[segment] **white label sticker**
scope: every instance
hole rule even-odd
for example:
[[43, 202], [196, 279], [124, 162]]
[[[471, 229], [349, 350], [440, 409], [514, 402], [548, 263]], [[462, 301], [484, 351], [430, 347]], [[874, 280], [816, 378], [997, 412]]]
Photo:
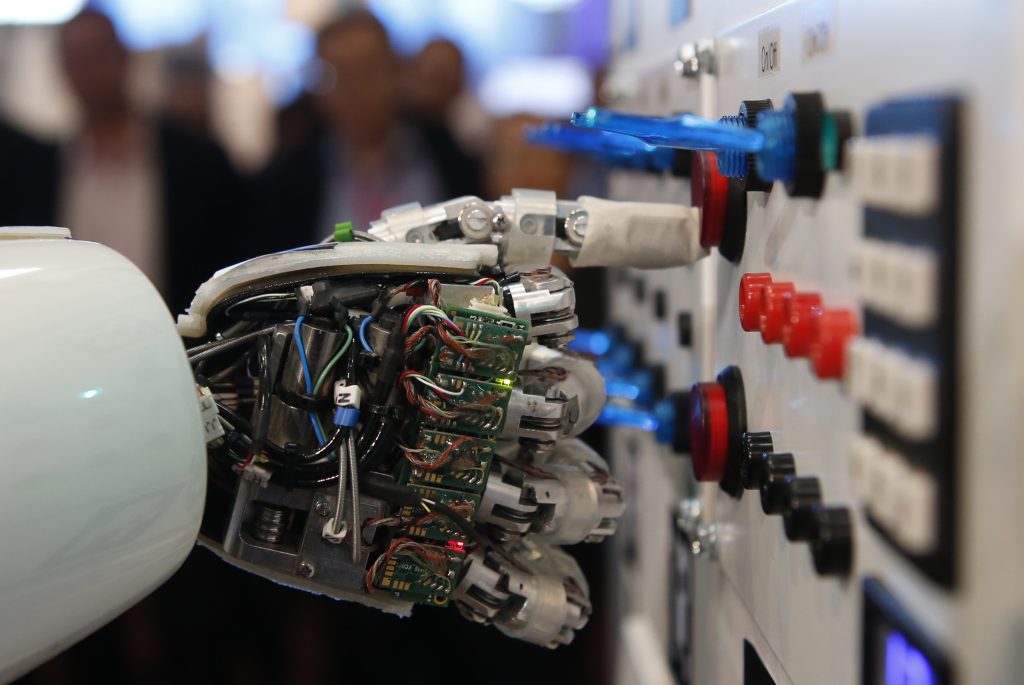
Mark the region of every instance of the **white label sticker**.
[[802, 47], [801, 51], [804, 62], [810, 61], [829, 52], [834, 42], [834, 9], [833, 0], [819, 0], [806, 8], [802, 13]]
[[348, 407], [359, 408], [361, 400], [361, 388], [357, 385], [344, 385], [340, 381], [335, 384], [334, 391], [334, 399], [336, 407]]
[[772, 26], [761, 30], [758, 34], [758, 77], [763, 77], [778, 74], [781, 70], [781, 57], [780, 26]]
[[207, 444], [225, 435], [223, 426], [220, 421], [217, 407], [214, 399], [211, 394], [205, 392], [199, 395], [199, 402], [204, 433]]

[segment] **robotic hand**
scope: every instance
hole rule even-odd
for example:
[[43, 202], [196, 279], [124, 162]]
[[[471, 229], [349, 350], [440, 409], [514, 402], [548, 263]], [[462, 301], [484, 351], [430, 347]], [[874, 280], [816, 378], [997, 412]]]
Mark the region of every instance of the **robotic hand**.
[[229, 562], [284, 584], [406, 615], [415, 604], [454, 605], [467, 619], [495, 625], [507, 635], [552, 648], [569, 642], [591, 613], [587, 583], [575, 561], [557, 546], [599, 540], [613, 533], [626, 504], [603, 459], [575, 438], [596, 419], [605, 401], [604, 382], [593, 364], [564, 350], [576, 326], [574, 285], [550, 260], [563, 254], [579, 265], [670, 266], [703, 257], [695, 210], [679, 206], [613, 202], [585, 197], [569, 203], [543, 191], [520, 190], [492, 204], [470, 196], [428, 207], [412, 204], [388, 210], [353, 242], [333, 242], [261, 257], [221, 271], [201, 287], [177, 329], [194, 344], [188, 352], [204, 408], [211, 484], [200, 542]]

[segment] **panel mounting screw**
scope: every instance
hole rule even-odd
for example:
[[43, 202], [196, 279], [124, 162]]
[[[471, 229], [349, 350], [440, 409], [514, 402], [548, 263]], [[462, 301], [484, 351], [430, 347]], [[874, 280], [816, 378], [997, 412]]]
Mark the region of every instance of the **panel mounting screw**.
[[679, 48], [674, 65], [675, 72], [682, 78], [695, 78], [702, 74], [714, 74], [716, 70], [713, 41], [703, 41], [699, 43], [688, 43]]
[[322, 517], [327, 517], [331, 515], [331, 508], [330, 504], [324, 496], [318, 496], [315, 501], [314, 507], [317, 514]]
[[305, 578], [312, 578], [315, 574], [315, 568], [312, 562], [306, 561], [301, 561], [298, 567], [298, 574]]

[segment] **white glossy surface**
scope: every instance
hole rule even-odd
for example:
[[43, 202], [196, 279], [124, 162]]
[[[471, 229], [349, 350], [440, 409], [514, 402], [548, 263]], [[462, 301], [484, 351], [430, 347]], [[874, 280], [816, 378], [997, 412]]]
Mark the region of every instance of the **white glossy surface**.
[[194, 544], [203, 508], [205, 487], [205, 452], [197, 400], [185, 354], [170, 314], [154, 288], [136, 267], [116, 253], [97, 244], [54, 239], [0, 240], [0, 310], [5, 318], [0, 329], [0, 521], [0, 682], [13, 678], [95, 630], [149, 593], [176, 570]]

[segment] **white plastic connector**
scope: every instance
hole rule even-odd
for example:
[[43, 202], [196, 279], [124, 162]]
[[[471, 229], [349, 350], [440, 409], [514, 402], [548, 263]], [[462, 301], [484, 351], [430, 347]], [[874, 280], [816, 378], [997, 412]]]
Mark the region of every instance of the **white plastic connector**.
[[334, 529], [335, 518], [331, 517], [324, 525], [322, 531], [322, 536], [324, 540], [332, 544], [340, 544], [346, 539], [348, 531], [347, 521], [341, 520], [341, 525], [336, 533]]
[[575, 266], [628, 266], [638, 268], [665, 268], [690, 264], [707, 255], [709, 251], [700, 245], [700, 212], [698, 208], [666, 203], [620, 202], [585, 196], [577, 200], [588, 214], [585, 237], [579, 253], [573, 261]]

